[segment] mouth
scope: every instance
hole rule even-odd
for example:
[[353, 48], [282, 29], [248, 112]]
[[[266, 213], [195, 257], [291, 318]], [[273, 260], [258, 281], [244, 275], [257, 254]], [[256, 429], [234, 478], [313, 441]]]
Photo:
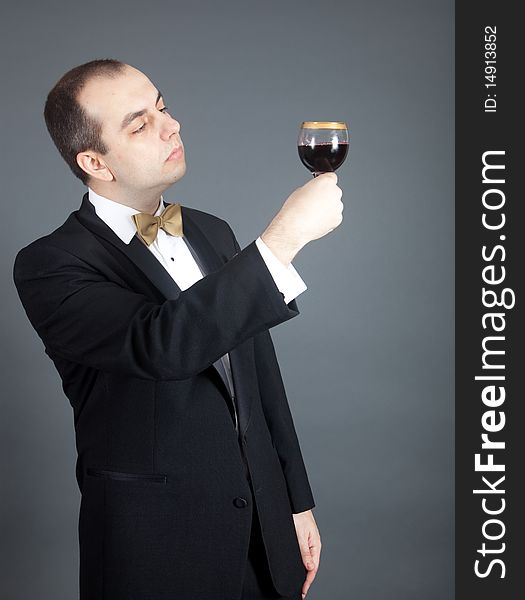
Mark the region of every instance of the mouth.
[[182, 155], [183, 153], [183, 149], [181, 145], [179, 145], [173, 149], [171, 153], [166, 160], [167, 161], [165, 162], [179, 159]]

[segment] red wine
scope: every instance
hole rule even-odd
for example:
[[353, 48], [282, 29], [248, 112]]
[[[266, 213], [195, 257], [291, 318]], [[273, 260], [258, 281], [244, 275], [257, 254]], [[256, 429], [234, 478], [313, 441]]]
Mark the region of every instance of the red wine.
[[305, 167], [314, 172], [332, 172], [339, 168], [344, 161], [348, 152], [349, 142], [340, 142], [334, 146], [330, 143], [321, 143], [313, 146], [309, 145], [299, 145], [298, 150], [300, 158]]

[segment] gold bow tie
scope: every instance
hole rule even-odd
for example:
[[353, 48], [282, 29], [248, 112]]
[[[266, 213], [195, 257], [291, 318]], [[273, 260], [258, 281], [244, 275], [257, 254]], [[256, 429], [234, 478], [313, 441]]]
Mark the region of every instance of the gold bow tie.
[[170, 204], [164, 209], [160, 215], [154, 216], [147, 213], [139, 213], [132, 216], [137, 228], [137, 233], [147, 246], [151, 245], [157, 236], [159, 227], [163, 229], [171, 235], [182, 237], [183, 235], [181, 207], [179, 203], [174, 204]]

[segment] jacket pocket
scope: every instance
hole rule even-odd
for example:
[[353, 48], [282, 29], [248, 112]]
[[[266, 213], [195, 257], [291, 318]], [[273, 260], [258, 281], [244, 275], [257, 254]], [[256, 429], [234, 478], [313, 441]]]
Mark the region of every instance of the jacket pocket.
[[107, 479], [123, 481], [142, 481], [162, 483], [167, 483], [167, 475], [163, 474], [140, 474], [136, 473], [120, 472], [109, 470], [102, 470], [87, 467], [86, 471], [87, 475]]

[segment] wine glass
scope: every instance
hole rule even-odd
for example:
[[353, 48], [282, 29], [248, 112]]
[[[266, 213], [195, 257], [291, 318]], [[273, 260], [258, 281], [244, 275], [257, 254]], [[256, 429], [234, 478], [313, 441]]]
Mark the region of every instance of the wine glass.
[[314, 177], [324, 172], [334, 172], [344, 161], [347, 155], [349, 147], [349, 135], [346, 123], [339, 121], [326, 122], [320, 121], [308, 121], [301, 124], [298, 140], [298, 148], [299, 156], [304, 166], [312, 172]]

